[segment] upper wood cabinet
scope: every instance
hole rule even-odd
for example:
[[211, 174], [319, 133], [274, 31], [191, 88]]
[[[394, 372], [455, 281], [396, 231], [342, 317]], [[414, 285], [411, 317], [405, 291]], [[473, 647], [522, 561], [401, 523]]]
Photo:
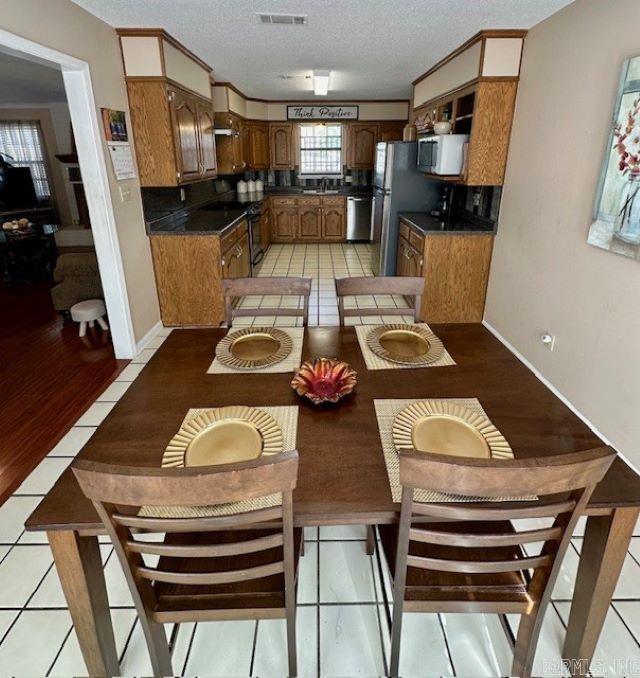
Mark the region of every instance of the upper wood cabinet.
[[379, 124], [379, 131], [378, 142], [385, 142], [402, 141], [405, 122], [383, 122]]
[[358, 123], [349, 123], [347, 130], [347, 166], [351, 169], [370, 169], [374, 167], [375, 148], [379, 134], [379, 125], [375, 123], [360, 122]]
[[175, 186], [215, 176], [216, 172], [215, 153], [215, 139], [212, 126], [213, 112], [211, 101], [157, 80], [129, 80], [127, 84], [132, 128], [141, 186]]
[[415, 106], [412, 117], [419, 133], [432, 133], [433, 123], [444, 120], [452, 121], [453, 133], [470, 135], [465, 157], [466, 162], [461, 175], [454, 180], [460, 183], [477, 186], [503, 184], [519, 76], [521, 53], [526, 30], [482, 30], [414, 81], [413, 97]]
[[217, 127], [231, 130], [231, 135], [223, 135], [216, 137], [217, 151], [218, 174], [232, 174], [242, 172], [247, 168], [245, 135], [246, 135], [246, 126], [242, 118], [231, 112], [220, 112], [215, 114], [215, 121]]
[[295, 163], [294, 138], [294, 127], [292, 123], [271, 123], [269, 127], [270, 138], [269, 139], [270, 147], [271, 169], [284, 170], [289, 170], [294, 169]]
[[269, 124], [252, 121], [245, 123], [245, 139], [246, 147], [245, 152], [248, 168], [256, 170], [264, 170], [269, 169], [270, 164], [269, 143]]

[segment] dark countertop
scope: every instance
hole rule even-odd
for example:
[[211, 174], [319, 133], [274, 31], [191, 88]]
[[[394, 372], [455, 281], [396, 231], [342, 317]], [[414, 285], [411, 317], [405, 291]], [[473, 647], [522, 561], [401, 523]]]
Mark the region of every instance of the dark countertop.
[[427, 234], [469, 235], [480, 234], [495, 234], [496, 230], [496, 224], [488, 221], [482, 221], [473, 222], [469, 221], [455, 220], [445, 223], [425, 212], [400, 212], [399, 217], [410, 223], [415, 229], [426, 235]]
[[[220, 235], [246, 215], [248, 208], [257, 203], [261, 203], [270, 196], [322, 196], [323, 194], [304, 193], [305, 189], [301, 187], [268, 187], [263, 194], [249, 194], [242, 200], [217, 199], [204, 204], [177, 211], [157, 219], [146, 221], [147, 235]], [[365, 187], [342, 187], [338, 193], [326, 193], [327, 196], [363, 196], [372, 195], [372, 190]], [[227, 202], [227, 206], [222, 210], [220, 204]]]

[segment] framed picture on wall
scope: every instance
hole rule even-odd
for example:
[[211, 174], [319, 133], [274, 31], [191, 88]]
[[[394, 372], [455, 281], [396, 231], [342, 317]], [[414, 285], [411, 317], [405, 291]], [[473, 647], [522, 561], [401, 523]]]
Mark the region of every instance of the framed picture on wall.
[[624, 62], [614, 108], [613, 120], [596, 199], [593, 221], [589, 230], [588, 243], [619, 254], [640, 260], [640, 55]]
[[101, 110], [106, 139], [110, 142], [128, 142], [128, 134], [125, 115], [125, 112], [112, 109], [102, 108]]

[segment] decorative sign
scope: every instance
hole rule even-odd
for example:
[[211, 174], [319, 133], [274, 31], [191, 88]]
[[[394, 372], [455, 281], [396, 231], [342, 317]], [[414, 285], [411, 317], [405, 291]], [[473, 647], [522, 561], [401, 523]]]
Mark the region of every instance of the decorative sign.
[[111, 109], [102, 108], [101, 110], [106, 139], [108, 143], [109, 152], [112, 162], [117, 181], [135, 178], [136, 175], [134, 162], [130, 144], [128, 138], [128, 133], [126, 123], [125, 112]]
[[356, 105], [349, 106], [337, 105], [287, 105], [287, 119], [292, 120], [357, 120], [359, 116], [359, 107]]

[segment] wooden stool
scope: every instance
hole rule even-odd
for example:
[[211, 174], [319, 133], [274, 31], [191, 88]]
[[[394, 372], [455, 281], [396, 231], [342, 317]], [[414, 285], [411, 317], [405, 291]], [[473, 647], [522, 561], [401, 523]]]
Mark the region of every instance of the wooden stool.
[[80, 338], [85, 336], [88, 322], [89, 327], [94, 327], [95, 321], [104, 330], [109, 330], [108, 326], [103, 317], [107, 311], [103, 300], [99, 299], [91, 299], [74, 304], [71, 308], [70, 312], [72, 320], [80, 323], [79, 332]]

